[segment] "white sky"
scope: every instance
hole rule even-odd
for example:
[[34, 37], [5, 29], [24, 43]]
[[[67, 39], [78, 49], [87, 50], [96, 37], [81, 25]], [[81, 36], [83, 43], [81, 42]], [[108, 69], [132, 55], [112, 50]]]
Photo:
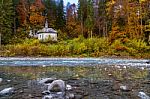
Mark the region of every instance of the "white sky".
[[78, 0], [64, 0], [64, 5], [68, 5], [67, 4], [69, 1], [72, 5], [74, 3], [77, 4], [78, 2]]

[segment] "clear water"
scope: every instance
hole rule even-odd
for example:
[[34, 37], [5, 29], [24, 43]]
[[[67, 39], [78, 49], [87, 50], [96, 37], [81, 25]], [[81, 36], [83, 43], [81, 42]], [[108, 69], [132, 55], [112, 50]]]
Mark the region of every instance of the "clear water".
[[106, 65], [115, 65], [132, 66], [143, 66], [150, 67], [150, 64], [145, 63], [149, 61], [150, 61], [150, 60], [142, 59], [144, 60], [136, 59], [119, 59], [103, 58], [0, 58], [0, 66], [39, 66], [43, 65], [44, 66], [79, 66], [77, 65], [84, 66], [89, 66]]

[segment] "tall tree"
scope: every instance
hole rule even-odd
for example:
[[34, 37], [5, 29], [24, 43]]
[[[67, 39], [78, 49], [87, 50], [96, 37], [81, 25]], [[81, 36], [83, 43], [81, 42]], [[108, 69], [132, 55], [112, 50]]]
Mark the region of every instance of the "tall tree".
[[96, 27], [98, 27], [99, 32], [99, 36], [103, 36], [106, 37], [107, 36], [108, 28], [107, 26], [108, 22], [107, 12], [106, 7], [107, 9], [106, 3], [107, 5], [108, 0], [100, 0], [98, 3], [98, 17], [96, 17], [95, 21], [96, 25]]
[[84, 26], [85, 27], [84, 24], [85, 21], [87, 17], [87, 0], [79, 0], [78, 3], [78, 19], [80, 22], [82, 35], [84, 35], [84, 28], [85, 30]]
[[0, 10], [1, 8], [0, 13], [0, 30], [1, 36], [2, 40], [1, 38], [2, 44], [12, 43], [10, 42], [13, 36], [13, 27], [12, 29], [13, 25], [13, 21], [14, 13], [13, 4], [12, 0], [7, 0], [7, 2], [3, 0], [0, 0]]
[[82, 34], [79, 33], [81, 32], [81, 28], [79, 23], [77, 19], [77, 9], [75, 4], [69, 4], [66, 9], [67, 10], [66, 15], [66, 25], [67, 31], [69, 38], [77, 37]]
[[45, 10], [45, 6], [43, 4], [41, 0], [35, 0], [35, 2], [31, 5], [30, 10], [31, 10], [30, 19], [29, 18], [32, 28], [37, 29], [41, 28], [45, 22], [45, 17], [42, 15], [44, 10]]
[[93, 4], [93, 0], [88, 0], [87, 9], [87, 17], [85, 23], [85, 25], [88, 30], [88, 34], [90, 34], [90, 36], [88, 36], [92, 38], [93, 34], [94, 22], [94, 13]]
[[56, 12], [57, 8], [56, 10], [57, 6], [56, 1], [54, 0], [43, 0], [43, 2], [45, 6], [45, 10], [44, 14], [47, 15], [48, 20], [49, 22], [49, 26], [54, 28], [55, 27], [56, 17], [57, 17]]
[[58, 0], [57, 3], [56, 15], [56, 19], [55, 26], [57, 29], [61, 29], [61, 31], [64, 27], [66, 23], [65, 24], [66, 20], [64, 10], [64, 5], [63, 0]]

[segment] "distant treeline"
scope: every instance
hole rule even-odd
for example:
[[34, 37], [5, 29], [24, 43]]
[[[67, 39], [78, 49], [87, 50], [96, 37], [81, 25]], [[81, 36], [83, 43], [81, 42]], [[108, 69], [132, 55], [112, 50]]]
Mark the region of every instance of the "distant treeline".
[[149, 0], [79, 0], [77, 5], [68, 3], [65, 7], [62, 0], [6, 0], [0, 0], [0, 33], [2, 34], [1, 38], [2, 40], [2, 44], [12, 44], [19, 43], [26, 38], [28, 38], [29, 32], [31, 29], [35, 32], [43, 27], [46, 19], [48, 19], [49, 26], [57, 30], [58, 30], [58, 34], [59, 40], [66, 40], [76, 38], [82, 36], [85, 38], [90, 38], [97, 37], [95, 38], [106, 37], [109, 43], [111, 44], [118, 40], [123, 43], [125, 43], [133, 39], [137, 39], [146, 42], [146, 44], [149, 44], [150, 26], [150, 10], [149, 6], [150, 4]]

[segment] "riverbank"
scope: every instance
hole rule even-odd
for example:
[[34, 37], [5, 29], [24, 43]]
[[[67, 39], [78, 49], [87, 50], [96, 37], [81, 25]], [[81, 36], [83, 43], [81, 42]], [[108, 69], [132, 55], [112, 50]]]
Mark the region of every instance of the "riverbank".
[[38, 40], [34, 39], [27, 39], [22, 43], [15, 44], [2, 46], [0, 53], [1, 56], [4, 57], [108, 57], [134, 58], [145, 58], [149, 59], [150, 57], [150, 46], [147, 46], [146, 43], [140, 40], [129, 40], [125, 42], [123, 42], [119, 40], [114, 41], [111, 45], [106, 38], [93, 38], [87, 39], [80, 37], [81, 38], [76, 38], [72, 40], [69, 40], [57, 42], [39, 42]]
[[19, 67], [21, 66], [16, 67], [10, 66], [2, 66], [4, 67], [0, 67], [0, 78], [4, 79], [3, 80], [0, 84], [1, 84], [0, 90], [4, 89], [5, 88], [12, 87], [14, 88], [14, 92], [10, 95], [0, 96], [0, 98], [5, 99], [24, 99], [25, 96], [26, 98], [27, 99], [41, 99], [44, 95], [42, 94], [45, 89], [46, 88], [38, 83], [40, 79], [47, 78], [47, 77], [61, 79], [67, 84], [71, 85], [73, 88], [72, 90], [66, 91], [66, 96], [71, 96], [69, 95], [76, 97], [72, 99], [99, 99], [101, 96], [101, 99], [132, 99], [139, 99], [139, 93], [142, 92], [146, 94], [148, 96], [150, 96], [150, 81], [149, 76], [150, 78], [150, 73], [148, 69], [146, 68], [131, 67], [123, 68], [125, 67], [111, 66], [106, 66], [86, 67], [78, 66], [74, 67], [70, 67], [64, 66], [58, 67], [52, 66], [48, 67], [44, 67], [40, 66], [40, 67], [33, 66]]

